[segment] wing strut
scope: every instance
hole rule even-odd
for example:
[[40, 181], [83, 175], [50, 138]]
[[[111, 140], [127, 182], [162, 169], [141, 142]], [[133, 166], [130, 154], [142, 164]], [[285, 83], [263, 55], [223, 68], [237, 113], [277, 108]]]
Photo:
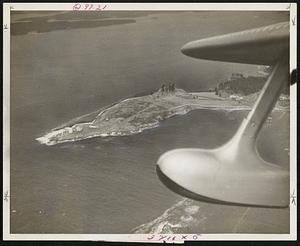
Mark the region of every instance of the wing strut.
[[256, 145], [257, 136], [261, 129], [264, 122], [274, 107], [283, 86], [289, 80], [289, 68], [288, 59], [283, 56], [278, 59], [271, 72], [253, 108], [245, 119], [244, 119], [237, 132], [229, 142], [219, 148], [213, 149], [177, 149], [166, 152], [159, 158], [157, 168], [158, 175], [165, 184], [174, 191], [194, 199], [204, 200], [211, 200], [215, 202], [241, 204], [258, 206], [287, 207], [289, 203], [289, 171], [277, 165], [264, 161], [257, 152]]

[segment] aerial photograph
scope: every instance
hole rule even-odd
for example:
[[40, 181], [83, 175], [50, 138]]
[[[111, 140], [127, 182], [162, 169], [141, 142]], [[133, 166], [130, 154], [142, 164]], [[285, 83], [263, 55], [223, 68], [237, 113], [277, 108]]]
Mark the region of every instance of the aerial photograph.
[[279, 60], [288, 53], [289, 11], [125, 11], [11, 11], [10, 56], [10, 232], [14, 234], [174, 234], [181, 233], [194, 234], [217, 233], [288, 234], [290, 230], [289, 185], [290, 155], [290, 94], [288, 80], [285, 74], [285, 61]]

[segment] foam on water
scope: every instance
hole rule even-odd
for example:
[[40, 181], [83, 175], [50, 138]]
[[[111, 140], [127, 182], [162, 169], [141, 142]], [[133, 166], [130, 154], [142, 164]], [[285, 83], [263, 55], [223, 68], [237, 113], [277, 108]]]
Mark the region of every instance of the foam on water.
[[132, 230], [133, 233], [148, 233], [152, 234], [171, 233], [178, 233], [183, 232], [193, 224], [197, 223], [206, 218], [203, 218], [198, 214], [200, 207], [196, 205], [193, 205], [193, 201], [186, 198], [184, 198], [165, 211], [162, 215], [151, 221], [147, 223], [141, 225], [137, 227]]

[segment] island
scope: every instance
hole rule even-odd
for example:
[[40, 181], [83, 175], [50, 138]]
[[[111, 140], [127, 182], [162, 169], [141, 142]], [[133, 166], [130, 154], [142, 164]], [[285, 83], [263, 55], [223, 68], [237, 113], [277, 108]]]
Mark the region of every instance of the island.
[[36, 139], [42, 144], [51, 145], [67, 142], [72, 142], [95, 137], [124, 136], [140, 133], [147, 129], [155, 128], [164, 120], [176, 115], [184, 115], [192, 110], [201, 109], [230, 110], [248, 110], [252, 107], [244, 104], [237, 100], [233, 100], [229, 98], [224, 98], [220, 97], [213, 92], [186, 92], [185, 90], [176, 88], [172, 84], [168, 86], [163, 86], [158, 90], [148, 95], [134, 97], [126, 99], [107, 107], [86, 115], [79, 117], [51, 130], [43, 136]]

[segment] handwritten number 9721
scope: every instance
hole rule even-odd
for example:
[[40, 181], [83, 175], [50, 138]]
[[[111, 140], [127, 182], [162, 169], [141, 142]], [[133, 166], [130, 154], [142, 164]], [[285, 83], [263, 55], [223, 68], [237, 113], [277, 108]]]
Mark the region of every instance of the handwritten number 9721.
[[104, 10], [107, 6], [108, 5], [92, 4], [82, 4], [78, 3], [73, 5], [73, 9], [74, 11], [85, 10], [92, 10], [99, 11]]

